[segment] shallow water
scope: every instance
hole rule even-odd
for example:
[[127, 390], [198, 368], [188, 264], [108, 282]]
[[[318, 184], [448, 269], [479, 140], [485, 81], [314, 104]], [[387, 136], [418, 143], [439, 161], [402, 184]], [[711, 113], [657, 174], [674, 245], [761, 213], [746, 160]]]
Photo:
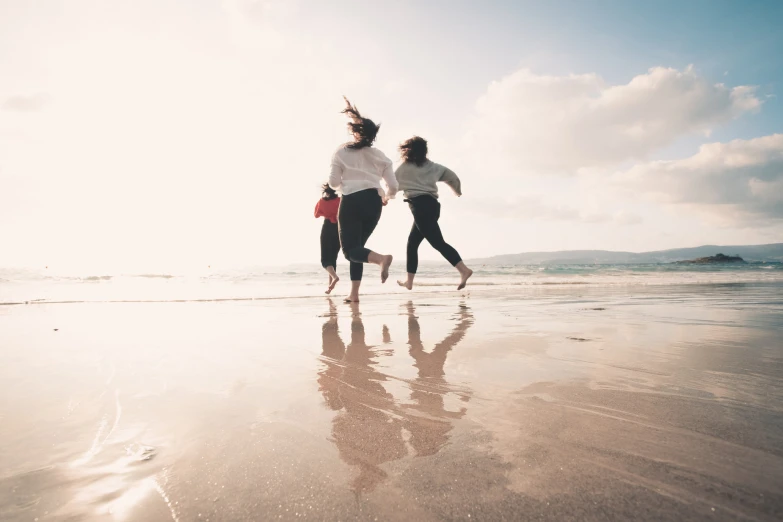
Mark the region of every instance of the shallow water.
[[[326, 272], [319, 266], [299, 265], [284, 267], [265, 267], [230, 270], [208, 269], [183, 273], [86, 273], [60, 272], [55, 269], [26, 270], [0, 269], [0, 304], [16, 304], [48, 302], [117, 301], [155, 302], [270, 299], [322, 296], [327, 284]], [[783, 283], [783, 264], [713, 265], [642, 264], [628, 265], [478, 265], [470, 282], [470, 290], [487, 290], [500, 291], [507, 289], [522, 291], [521, 287], [586, 285], [591, 286], [637, 286], [736, 283]], [[444, 263], [423, 262], [418, 273], [415, 293], [452, 292], [458, 281], [455, 270]], [[394, 280], [406, 278], [401, 263], [391, 266], [391, 284], [381, 285], [375, 267], [368, 268], [362, 287], [363, 293], [372, 295], [407, 294], [405, 290], [393, 284]], [[348, 292], [346, 267], [338, 262], [338, 272], [344, 280], [335, 291]]]
[[324, 298], [213, 302], [87, 303], [0, 306], [0, 520], [255, 520], [276, 518], [426, 520], [451, 519], [733, 519], [778, 520], [783, 512], [783, 285], [771, 282], [670, 285], [549, 285], [475, 288], [468, 294], [419, 292], [369, 296], [355, 306]]

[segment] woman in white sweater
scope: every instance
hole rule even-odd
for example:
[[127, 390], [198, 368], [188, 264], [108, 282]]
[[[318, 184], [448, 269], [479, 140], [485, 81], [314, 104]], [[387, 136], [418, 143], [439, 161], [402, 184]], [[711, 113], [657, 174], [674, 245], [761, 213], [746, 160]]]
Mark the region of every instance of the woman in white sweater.
[[438, 222], [440, 215], [440, 207], [436, 182], [445, 182], [457, 196], [462, 196], [461, 183], [456, 174], [449, 169], [427, 159], [427, 141], [420, 137], [415, 136], [400, 145], [399, 149], [404, 160], [395, 173], [400, 189], [404, 191], [405, 198], [413, 215], [414, 221], [407, 243], [407, 281], [398, 281], [398, 284], [410, 290], [418, 267], [418, 247], [425, 238], [448, 261], [460, 272], [461, 279], [457, 289], [460, 290], [464, 288], [468, 279], [473, 273], [465, 264], [456, 250], [444, 240]]
[[[381, 216], [382, 208], [397, 192], [398, 186], [392, 167], [392, 161], [372, 145], [380, 128], [372, 120], [362, 117], [358, 110], [346, 99], [347, 108], [342, 111], [351, 118], [348, 126], [355, 140], [340, 146], [332, 157], [329, 185], [343, 194], [338, 213], [338, 224], [341, 247], [344, 255], [350, 262], [351, 293], [345, 302], [358, 302], [364, 263], [372, 263], [381, 266], [381, 282], [386, 281], [393, 256], [380, 254], [365, 248], [365, 244], [375, 228]], [[382, 178], [388, 189], [387, 194], [381, 186]]]

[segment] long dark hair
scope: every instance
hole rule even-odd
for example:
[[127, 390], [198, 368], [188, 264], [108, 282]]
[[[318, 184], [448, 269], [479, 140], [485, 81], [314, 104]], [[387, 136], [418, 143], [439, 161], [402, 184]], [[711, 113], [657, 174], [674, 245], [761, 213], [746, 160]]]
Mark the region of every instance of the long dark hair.
[[372, 120], [362, 117], [358, 109], [343, 95], [347, 107], [341, 112], [346, 115], [352, 120], [348, 123], [348, 127], [355, 138], [355, 142], [347, 145], [347, 148], [358, 149], [371, 146], [375, 140], [380, 126], [375, 124]]
[[418, 166], [422, 166], [427, 159], [428, 148], [426, 140], [418, 136], [414, 136], [401, 144], [400, 143], [399, 150], [405, 162], [410, 162], [414, 163]]
[[328, 183], [324, 183], [321, 188], [322, 190], [322, 194], [321, 198], [324, 200], [331, 200], [337, 198], [338, 196], [335, 190], [330, 187]]

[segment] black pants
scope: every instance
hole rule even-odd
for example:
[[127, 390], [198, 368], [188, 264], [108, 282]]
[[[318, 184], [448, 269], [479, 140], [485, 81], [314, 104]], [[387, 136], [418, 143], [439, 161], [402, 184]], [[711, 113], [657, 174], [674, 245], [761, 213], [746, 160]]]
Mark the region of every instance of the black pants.
[[418, 249], [421, 242], [425, 239], [448, 261], [454, 266], [461, 261], [461, 257], [455, 249], [445, 242], [438, 224], [441, 206], [437, 199], [428, 195], [421, 195], [407, 200], [414, 219], [414, 223], [410, 232], [407, 245], [407, 272], [416, 274], [418, 264]]
[[364, 246], [374, 230], [380, 218], [382, 210], [382, 202], [378, 191], [374, 189], [368, 189], [351, 194], [343, 196], [338, 213], [339, 234], [342, 250], [345, 256], [350, 262], [350, 280], [355, 281], [362, 280], [363, 264], [368, 262], [369, 250]]
[[329, 266], [336, 267], [336, 263], [340, 247], [340, 243], [337, 223], [333, 223], [325, 218], [322, 228], [320, 237], [321, 253], [321, 263], [324, 268]]

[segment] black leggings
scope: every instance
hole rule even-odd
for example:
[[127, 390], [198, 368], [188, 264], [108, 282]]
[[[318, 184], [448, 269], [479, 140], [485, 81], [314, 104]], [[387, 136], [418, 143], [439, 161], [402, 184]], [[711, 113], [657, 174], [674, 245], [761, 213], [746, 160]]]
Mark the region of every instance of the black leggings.
[[350, 280], [355, 281], [361, 281], [363, 272], [363, 263], [367, 263], [370, 251], [364, 246], [374, 230], [380, 218], [382, 210], [382, 201], [377, 189], [369, 189], [343, 196], [338, 212], [339, 236], [343, 253], [350, 262]]
[[437, 199], [428, 195], [422, 195], [408, 199], [409, 206], [413, 215], [414, 221], [407, 243], [407, 272], [415, 274], [418, 267], [418, 247], [425, 238], [453, 266], [461, 261], [461, 257], [455, 249], [445, 242], [438, 224], [441, 206]]
[[333, 223], [325, 218], [322, 228], [320, 237], [321, 253], [321, 263], [324, 269], [329, 266], [335, 267], [340, 247], [340, 243], [337, 223]]

